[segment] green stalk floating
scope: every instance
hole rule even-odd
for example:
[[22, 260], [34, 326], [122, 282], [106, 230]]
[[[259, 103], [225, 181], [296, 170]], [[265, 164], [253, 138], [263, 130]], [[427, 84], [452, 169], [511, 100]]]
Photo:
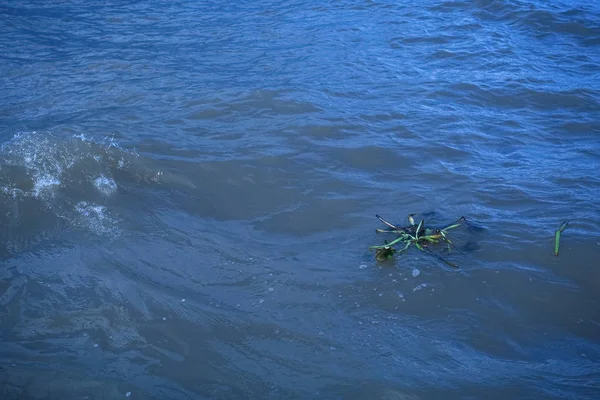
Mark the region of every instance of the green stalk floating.
[[421, 220], [416, 230], [415, 235], [415, 239], [418, 239], [419, 237], [419, 233], [423, 225], [424, 221], [425, 220]]
[[566, 228], [568, 224], [568, 221], [564, 221], [556, 231], [554, 237], [554, 255], [557, 256], [559, 255], [560, 238], [562, 233]]
[[377, 215], [375, 216], [383, 223], [389, 227], [395, 230], [401, 230], [403, 229], [393, 224], [388, 221], [384, 220], [381, 216]]

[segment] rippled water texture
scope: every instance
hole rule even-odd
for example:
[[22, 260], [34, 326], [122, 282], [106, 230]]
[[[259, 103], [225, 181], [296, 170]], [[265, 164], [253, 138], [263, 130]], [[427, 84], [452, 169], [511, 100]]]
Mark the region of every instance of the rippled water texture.
[[[73, 1], [6, 1], [0, 7], [0, 399], [7, 399], [445, 399], [599, 399], [600, 390], [600, 7], [593, 1], [542, 0], [406, 1]], [[456, 248], [446, 257], [461, 266], [457, 270], [414, 248], [390, 261], [378, 264], [368, 246], [383, 243], [375, 213], [402, 224], [409, 213], [423, 214], [431, 225], [445, 225], [464, 215], [470, 223], [451, 232]], [[563, 234], [560, 257], [553, 256], [553, 234], [563, 220], [572, 221]]]

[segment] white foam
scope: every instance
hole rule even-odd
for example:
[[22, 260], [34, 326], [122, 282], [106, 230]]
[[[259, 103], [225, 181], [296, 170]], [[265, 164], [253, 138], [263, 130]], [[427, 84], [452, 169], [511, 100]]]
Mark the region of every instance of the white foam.
[[83, 201], [76, 204], [76, 210], [82, 215], [87, 217], [94, 216], [101, 220], [105, 218], [104, 214], [106, 207], [98, 205], [89, 204], [88, 202]]
[[42, 194], [50, 192], [56, 186], [58, 186], [62, 183], [59, 179], [52, 175], [42, 175], [44, 176], [37, 177], [34, 182], [33, 193], [35, 197], [40, 197]]
[[98, 234], [115, 233], [115, 221], [113, 217], [111, 217], [105, 206], [103, 206], [82, 201], [76, 204], [75, 209], [83, 218], [82, 225]]
[[427, 287], [428, 286], [430, 286], [427, 283], [423, 283], [418, 285], [414, 288], [413, 287], [413, 292], [415, 292], [423, 289]]
[[20, 196], [24, 196], [25, 192], [22, 190], [18, 188], [9, 187], [5, 186], [1, 186], [3, 187], [0, 187], [0, 191], [9, 196], [13, 198], [16, 198]]
[[117, 189], [117, 185], [115, 181], [111, 178], [102, 175], [94, 180], [94, 186], [103, 194], [107, 196], [114, 193]]

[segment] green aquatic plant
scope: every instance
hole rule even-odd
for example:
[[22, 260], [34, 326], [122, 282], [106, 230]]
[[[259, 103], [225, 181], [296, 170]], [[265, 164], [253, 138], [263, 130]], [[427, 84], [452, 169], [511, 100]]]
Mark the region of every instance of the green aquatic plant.
[[[413, 245], [422, 251], [427, 252], [446, 264], [458, 269], [457, 265], [446, 260], [437, 254], [431, 251], [431, 246], [441, 242], [445, 243], [449, 252], [450, 252], [453, 245], [452, 241], [448, 238], [448, 231], [461, 226], [466, 219], [462, 217], [455, 223], [441, 229], [431, 228], [426, 228], [423, 218], [417, 225], [414, 219], [414, 214], [408, 214], [409, 225], [405, 227], [398, 226], [389, 222], [378, 215], [375, 216], [389, 229], [376, 229], [376, 233], [392, 233], [398, 236], [390, 242], [386, 240], [383, 245], [372, 246], [368, 249], [375, 250], [375, 257], [377, 261], [384, 261], [392, 258], [396, 254], [402, 253], [406, 251]], [[403, 247], [399, 250], [393, 247], [397, 245]]]
[[563, 221], [560, 226], [555, 232], [554, 239], [554, 255], [557, 256], [559, 255], [559, 251], [561, 235], [562, 233], [566, 228], [569, 223], [568, 221]]

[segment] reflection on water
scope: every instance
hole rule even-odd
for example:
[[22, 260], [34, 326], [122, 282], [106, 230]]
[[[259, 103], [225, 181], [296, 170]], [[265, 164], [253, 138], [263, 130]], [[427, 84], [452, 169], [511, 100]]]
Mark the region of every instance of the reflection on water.
[[[600, 164], [600, 95], [596, 86], [600, 9], [590, 4], [496, 1], [467, 3], [365, 2], [210, 4], [191, 2], [152, 4], [25, 3], [0, 7], [2, 32], [0, 164], [0, 399], [126, 398], [181, 399], [305, 399], [600, 398], [599, 216]], [[377, 213], [397, 223], [418, 212], [434, 227], [467, 216], [469, 223], [453, 232], [455, 269], [414, 249], [385, 263], [376, 263], [368, 246], [381, 243]], [[563, 219], [572, 221], [562, 237], [561, 257], [553, 257], [553, 233]]]

